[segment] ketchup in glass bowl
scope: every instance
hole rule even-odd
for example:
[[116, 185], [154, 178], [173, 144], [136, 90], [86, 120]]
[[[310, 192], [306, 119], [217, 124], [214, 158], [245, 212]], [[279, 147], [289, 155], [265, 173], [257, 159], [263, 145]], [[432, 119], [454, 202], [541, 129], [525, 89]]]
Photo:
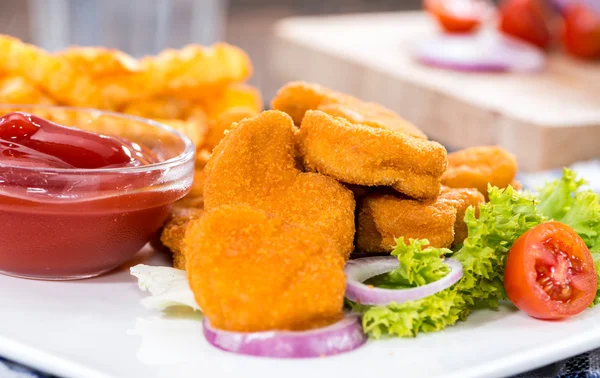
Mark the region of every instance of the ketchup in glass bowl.
[[194, 147], [188, 138], [169, 128], [149, 120], [102, 111], [61, 107], [0, 105], [0, 222], [4, 230], [0, 246], [0, 273], [27, 278], [53, 280], [65, 280], [92, 277], [116, 268], [137, 253], [157, 232], [168, 215], [172, 204], [188, 192], [192, 184], [194, 163]]

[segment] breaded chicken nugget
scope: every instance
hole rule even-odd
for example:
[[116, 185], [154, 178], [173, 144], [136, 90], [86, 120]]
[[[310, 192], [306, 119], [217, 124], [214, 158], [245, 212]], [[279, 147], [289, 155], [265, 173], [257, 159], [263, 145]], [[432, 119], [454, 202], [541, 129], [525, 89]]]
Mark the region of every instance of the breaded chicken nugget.
[[302, 330], [320, 326], [341, 319], [345, 286], [344, 261], [331, 239], [313, 229], [288, 223], [280, 218], [244, 205], [225, 205], [206, 212], [202, 218], [191, 223], [185, 235], [185, 250], [190, 286], [199, 305], [214, 327], [225, 330], [247, 332], [270, 330]]
[[410, 239], [428, 239], [431, 245], [435, 247], [450, 247], [454, 239], [454, 227], [458, 210], [448, 201], [439, 199], [426, 201], [419, 201], [405, 198], [399, 195], [379, 193], [373, 193], [366, 196], [360, 201], [357, 225], [356, 243], [358, 251], [367, 252], [391, 252], [396, 244], [395, 238], [403, 237], [406, 242]]
[[285, 113], [277, 111], [266, 111], [255, 117], [243, 120], [234, 127], [216, 147], [205, 169], [205, 185], [204, 196], [206, 209], [209, 210], [225, 204], [246, 204], [279, 216], [288, 222], [314, 228], [331, 238], [341, 255], [348, 257], [353, 247], [355, 201], [352, 194], [349, 190], [332, 178], [315, 173], [304, 173], [295, 168], [295, 143], [292, 119]]
[[483, 146], [464, 149], [448, 155], [448, 168], [442, 177], [442, 184], [454, 188], [475, 188], [481, 192], [487, 199], [487, 189], [488, 183], [499, 188], [504, 188], [511, 184], [515, 178], [517, 171], [517, 163], [514, 156], [500, 147], [490, 146]]
[[451, 244], [456, 245], [462, 243], [468, 235], [467, 227], [464, 221], [465, 211], [471, 206], [475, 208], [477, 215], [478, 213], [479, 204], [485, 203], [485, 197], [477, 189], [471, 188], [451, 188], [443, 186], [439, 199], [443, 201], [446, 201], [451, 205], [456, 208], [457, 212], [456, 221], [454, 227], [454, 242]]
[[163, 245], [170, 249], [173, 254], [173, 266], [178, 269], [185, 270], [186, 268], [186, 257], [184, 253], [184, 239], [186, 232], [188, 226], [192, 220], [198, 219], [203, 215], [204, 211], [202, 207], [186, 207], [175, 205], [173, 209], [170, 217], [165, 224], [160, 239]]
[[425, 199], [437, 197], [440, 190], [440, 179], [446, 168], [446, 149], [439, 143], [412, 137], [403, 133], [351, 123], [344, 118], [334, 117], [320, 111], [307, 111], [304, 117], [298, 134], [299, 150], [304, 159], [305, 166], [310, 170], [325, 174], [345, 183], [369, 186], [390, 186], [402, 193], [414, 198]]
[[321, 110], [331, 115], [342, 117], [353, 123], [358, 123], [377, 128], [383, 128], [399, 132], [403, 132], [418, 138], [426, 138], [425, 134], [415, 126], [392, 111], [380, 105], [373, 103], [364, 102], [354, 97], [314, 84], [303, 82], [291, 82], [280, 89], [274, 98], [271, 105], [273, 109], [284, 111], [290, 115], [296, 124], [300, 125], [305, 114], [309, 110]]

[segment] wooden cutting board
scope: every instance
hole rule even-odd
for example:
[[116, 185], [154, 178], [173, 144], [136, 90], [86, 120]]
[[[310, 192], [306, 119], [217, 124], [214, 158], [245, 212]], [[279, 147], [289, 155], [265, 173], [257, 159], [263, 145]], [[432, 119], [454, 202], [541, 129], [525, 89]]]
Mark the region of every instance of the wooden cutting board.
[[527, 171], [556, 168], [578, 161], [600, 157], [600, 63], [584, 63], [559, 53], [550, 55], [546, 69], [538, 74], [488, 73], [463, 73], [428, 67], [415, 62], [412, 53], [416, 41], [435, 36], [438, 31], [434, 22], [424, 12], [404, 12], [398, 13], [369, 14], [286, 19], [277, 23], [270, 53], [271, 68], [281, 82], [292, 80], [312, 81], [387, 106], [417, 125], [432, 138], [454, 149], [478, 145], [496, 144], [505, 147], [517, 156], [521, 169]]

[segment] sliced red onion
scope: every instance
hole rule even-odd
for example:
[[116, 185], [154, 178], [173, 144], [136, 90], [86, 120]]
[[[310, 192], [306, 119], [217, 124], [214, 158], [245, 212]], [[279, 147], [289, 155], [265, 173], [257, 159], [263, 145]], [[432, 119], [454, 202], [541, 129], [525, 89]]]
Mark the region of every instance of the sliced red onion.
[[444, 262], [450, 267], [450, 272], [445, 276], [439, 280], [422, 286], [406, 289], [391, 289], [379, 288], [364, 284], [363, 282], [371, 278], [391, 271], [397, 268], [399, 263], [397, 258], [392, 256], [385, 257], [374, 257], [351, 260], [345, 265], [345, 271], [347, 278], [346, 298], [357, 303], [367, 305], [387, 305], [394, 302], [399, 304], [408, 301], [417, 300], [434, 294], [448, 288], [454, 284], [462, 277], [463, 273], [462, 264], [456, 260], [447, 257]]
[[597, 12], [600, 13], [600, 1], [596, 0], [552, 0], [550, 2], [553, 8], [564, 16], [567, 7], [572, 4], [581, 3], [588, 6], [588, 8]]
[[428, 65], [462, 71], [481, 72], [526, 71], [539, 71], [544, 67], [546, 58], [543, 52], [536, 47], [500, 33], [489, 31], [475, 34], [459, 35], [452, 35], [444, 34], [430, 40], [423, 41], [417, 48], [415, 52], [417, 60]]
[[347, 315], [345, 318], [329, 326], [317, 329], [305, 331], [269, 331], [248, 333], [225, 331], [213, 328], [206, 317], [203, 322], [204, 336], [210, 344], [220, 349], [233, 353], [265, 357], [290, 358], [305, 358], [329, 356], [354, 350], [364, 344], [368, 338], [363, 332], [359, 315]]

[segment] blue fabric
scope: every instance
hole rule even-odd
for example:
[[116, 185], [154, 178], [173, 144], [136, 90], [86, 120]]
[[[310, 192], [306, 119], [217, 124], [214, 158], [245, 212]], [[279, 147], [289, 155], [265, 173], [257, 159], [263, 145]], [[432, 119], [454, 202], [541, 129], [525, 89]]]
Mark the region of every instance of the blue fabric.
[[[567, 360], [558, 362], [539, 369], [518, 375], [513, 378], [600, 378], [600, 348], [591, 352], [585, 353]], [[7, 360], [0, 357], [0, 378], [60, 378], [29, 369], [23, 366]], [[600, 192], [600, 161], [593, 161], [574, 164], [571, 168], [577, 172], [589, 182], [589, 187], [594, 190]], [[535, 174], [520, 173], [518, 178], [524, 189], [532, 190], [542, 185], [545, 181], [555, 179], [561, 176], [561, 170], [552, 170], [552, 171], [533, 173]]]

